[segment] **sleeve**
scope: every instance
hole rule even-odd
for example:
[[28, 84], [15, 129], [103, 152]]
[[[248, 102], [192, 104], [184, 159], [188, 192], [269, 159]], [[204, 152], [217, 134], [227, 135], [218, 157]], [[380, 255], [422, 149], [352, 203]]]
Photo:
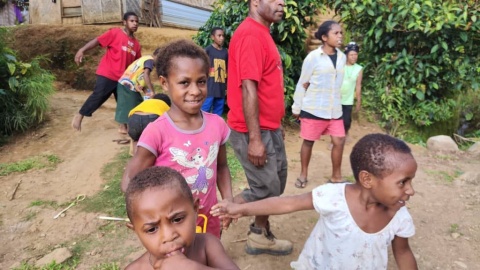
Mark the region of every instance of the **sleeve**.
[[409, 238], [415, 235], [415, 227], [413, 223], [413, 220], [406, 207], [402, 207], [397, 213], [396, 215], [398, 218], [398, 227], [394, 235], [404, 238]]
[[263, 59], [265, 59], [264, 54], [263, 44], [256, 38], [251, 36], [247, 36], [241, 40], [237, 46], [236, 55], [236, 59], [238, 59], [238, 66], [236, 67], [238, 71], [240, 81], [245, 80], [261, 81], [262, 75], [264, 68], [264, 63]]
[[304, 87], [303, 88], [303, 84], [309, 82], [311, 77], [313, 73], [314, 66], [315, 60], [314, 62], [313, 52], [306, 57], [303, 63], [300, 77], [296, 86], [296, 88], [294, 94], [292, 108], [292, 113], [295, 114], [300, 114], [300, 112], [302, 108], [303, 99], [306, 91]]
[[321, 214], [322, 212], [322, 208], [325, 203], [324, 200], [325, 189], [326, 185], [322, 185], [317, 187], [312, 190], [312, 198], [314, 207], [317, 212]]
[[150, 71], [153, 71], [154, 61], [153, 59], [148, 59], [150, 60], [146, 60], [144, 63], [144, 69], [150, 69]]
[[162, 141], [162, 136], [160, 132], [161, 129], [157, 127], [154, 123], [156, 123], [156, 121], [147, 125], [147, 126], [142, 133], [139, 139], [137, 146], [141, 146], [149, 151], [156, 157], [160, 156], [159, 150], [161, 149]]
[[221, 144], [223, 145], [226, 144], [229, 138], [231, 130], [230, 129], [223, 118], [219, 117], [221, 122], [222, 132], [222, 140]]
[[97, 38], [98, 41], [101, 47], [106, 47], [112, 43], [115, 39], [116, 33], [116, 29], [114, 28], [110, 29], [109, 30], [98, 37]]

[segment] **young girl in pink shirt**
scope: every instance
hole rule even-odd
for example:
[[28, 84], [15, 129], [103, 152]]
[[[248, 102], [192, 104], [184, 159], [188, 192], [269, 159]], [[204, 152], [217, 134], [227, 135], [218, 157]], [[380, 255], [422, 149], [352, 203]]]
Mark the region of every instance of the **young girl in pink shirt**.
[[[194, 197], [200, 199], [200, 208], [199, 213], [208, 217], [207, 231], [220, 238], [221, 227], [219, 218], [210, 215], [210, 208], [217, 203], [216, 188], [217, 186], [223, 199], [232, 200], [231, 177], [226, 156], [226, 143], [230, 134], [230, 130], [223, 119], [219, 116], [201, 111], [201, 106], [207, 95], [207, 81], [209, 69], [209, 59], [204, 50], [190, 41], [184, 40], [179, 40], [166, 45], [160, 49], [158, 59], [155, 64], [160, 83], [163, 89], [168, 92], [172, 103], [169, 111], [147, 126], [139, 140], [136, 152], [125, 171], [122, 183], [122, 190], [126, 190], [131, 178], [144, 169], [151, 166], [167, 166], [175, 169], [183, 175], [190, 187]], [[223, 222], [223, 227], [227, 228], [231, 220], [226, 218]], [[199, 219], [197, 225], [204, 221]]]

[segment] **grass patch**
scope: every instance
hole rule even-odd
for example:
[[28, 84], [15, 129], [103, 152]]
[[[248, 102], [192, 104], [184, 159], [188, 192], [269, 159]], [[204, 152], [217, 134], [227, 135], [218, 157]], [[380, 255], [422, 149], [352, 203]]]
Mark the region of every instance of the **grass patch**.
[[37, 201], [32, 201], [29, 206], [29, 207], [33, 207], [38, 206], [38, 207], [42, 206], [46, 206], [51, 207], [55, 209], [56, 209], [60, 206], [59, 205], [56, 201], [51, 201], [35, 200]]
[[63, 162], [58, 156], [54, 155], [42, 155], [40, 156], [36, 156], [25, 159], [17, 162], [0, 164], [0, 176], [5, 176], [17, 172], [25, 172], [34, 169], [40, 169], [45, 168], [54, 169], [58, 163]]
[[97, 212], [119, 217], [126, 217], [126, 212], [124, 196], [120, 188], [121, 181], [125, 167], [130, 157], [128, 153], [129, 149], [126, 146], [114, 160], [103, 167], [101, 174], [102, 178], [106, 180], [106, 184], [103, 190], [95, 195], [87, 198], [82, 203], [83, 209], [88, 212]]
[[237, 158], [234, 153], [234, 151], [229, 142], [227, 144], [227, 157], [228, 167], [229, 167], [232, 178], [232, 182], [236, 182], [239, 180], [243, 179], [243, 175], [240, 174], [244, 172], [242, 165]]
[[25, 221], [29, 221], [35, 218], [37, 214], [35, 211], [29, 211], [23, 218], [22, 220]]
[[436, 179], [442, 179], [446, 182], [451, 183], [458, 177], [464, 173], [463, 171], [457, 169], [453, 172], [439, 171], [429, 170], [425, 170], [425, 171], [427, 174], [435, 176], [439, 176], [441, 178], [436, 177]]
[[450, 233], [458, 233], [459, 229], [459, 225], [455, 223], [456, 224], [451, 224], [450, 229], [449, 228]]

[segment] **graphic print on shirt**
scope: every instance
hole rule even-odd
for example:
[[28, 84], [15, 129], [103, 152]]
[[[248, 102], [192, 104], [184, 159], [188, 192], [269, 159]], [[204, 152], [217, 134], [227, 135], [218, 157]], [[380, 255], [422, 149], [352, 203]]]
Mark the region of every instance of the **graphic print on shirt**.
[[134, 42], [133, 42], [129, 40], [127, 42], [127, 46], [122, 46], [122, 50], [126, 52], [132, 54], [130, 55], [136, 56], [136, 51], [134, 49]]
[[210, 68], [209, 76], [215, 79], [214, 80], [214, 81], [220, 83], [225, 83], [226, 81], [226, 64], [224, 59], [219, 59], [215, 58], [214, 60], [213, 67]]
[[[169, 149], [172, 156], [172, 161], [177, 162], [178, 164], [187, 168], [195, 168], [196, 172], [192, 175], [183, 175], [190, 186], [193, 195], [201, 193], [206, 194], [208, 189], [208, 180], [212, 178], [214, 173], [210, 166], [216, 159], [218, 154], [219, 148], [218, 142], [213, 143], [215, 144], [209, 146], [208, 152], [200, 147], [196, 147], [195, 149], [186, 151], [182, 149], [174, 147]], [[189, 141], [183, 145], [190, 146]]]

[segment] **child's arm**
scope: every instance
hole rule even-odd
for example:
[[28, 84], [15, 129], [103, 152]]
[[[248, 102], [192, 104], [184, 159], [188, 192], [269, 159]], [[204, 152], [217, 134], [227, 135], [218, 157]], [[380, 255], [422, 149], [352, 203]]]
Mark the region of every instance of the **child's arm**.
[[[217, 185], [221, 195], [222, 199], [226, 200], [233, 201], [233, 196], [231, 184], [231, 176], [227, 161], [226, 146], [224, 143], [220, 147], [217, 159]], [[223, 220], [223, 228], [227, 230], [231, 222], [231, 218], [227, 218]]]
[[[149, 97], [153, 97], [154, 94], [155, 96], [155, 91], [152, 83], [150, 77], [151, 70], [148, 68], [144, 68], [144, 80], [146, 85], [151, 91], [148, 95]], [[144, 91], [146, 95], [147, 93], [145, 92], [145, 88]]]
[[121, 190], [125, 193], [131, 179], [138, 173], [143, 170], [154, 165], [156, 159], [155, 155], [143, 147], [138, 146], [136, 151], [134, 157], [129, 161], [125, 170], [123, 176], [121, 184]]
[[209, 234], [202, 234], [201, 236], [197, 234], [197, 238], [202, 237], [204, 242], [203, 249], [201, 243], [195, 252], [205, 252], [206, 259], [206, 265], [186, 257], [183, 253], [179, 253], [174, 255], [167, 258], [162, 261], [160, 269], [163, 270], [175, 270], [179, 269], [200, 270], [214, 269], [233, 270], [237, 270], [239, 269], [231, 259], [226, 253], [220, 240], [214, 236]]
[[77, 52], [74, 59], [77, 65], [79, 65], [82, 61], [83, 57], [83, 53], [100, 45], [100, 44], [97, 38], [94, 38], [77, 51]]
[[237, 218], [244, 216], [278, 215], [304, 210], [314, 210], [312, 192], [300, 194], [300, 195], [280, 197], [273, 197], [253, 202], [242, 204], [236, 204], [225, 200], [212, 207], [211, 214], [215, 216]]
[[396, 236], [392, 242], [392, 246], [393, 254], [395, 258], [399, 270], [414, 270], [418, 269], [417, 265], [416, 260], [411, 250], [408, 242], [408, 238], [404, 238]]

